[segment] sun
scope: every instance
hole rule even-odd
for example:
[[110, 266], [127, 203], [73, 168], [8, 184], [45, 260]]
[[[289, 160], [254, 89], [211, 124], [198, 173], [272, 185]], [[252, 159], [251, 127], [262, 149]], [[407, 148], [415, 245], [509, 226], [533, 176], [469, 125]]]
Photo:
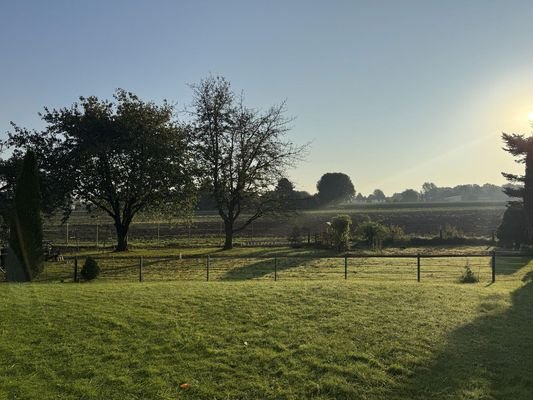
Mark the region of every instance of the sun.
[[528, 112], [528, 119], [530, 123], [533, 123], [533, 111], [529, 111], [531, 112]]

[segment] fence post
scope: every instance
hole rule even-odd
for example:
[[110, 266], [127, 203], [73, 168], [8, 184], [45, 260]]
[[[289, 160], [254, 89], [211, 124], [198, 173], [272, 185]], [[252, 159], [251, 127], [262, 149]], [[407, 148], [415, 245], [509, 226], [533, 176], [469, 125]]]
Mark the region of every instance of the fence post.
[[496, 277], [496, 255], [495, 251], [492, 251], [492, 260], [491, 264], [492, 274], [492, 283], [495, 283]]
[[142, 282], [142, 274], [143, 260], [143, 256], [140, 256], [139, 259], [139, 282]]
[[421, 259], [419, 252], [417, 255], [417, 282], [420, 282], [420, 275]]
[[206, 261], [206, 281], [209, 281], [209, 272], [210, 262], [210, 258], [208, 254]]
[[277, 281], [277, 257], [275, 257], [274, 260], [274, 280]]
[[348, 258], [346, 255], [344, 258], [344, 275], [346, 281], [347, 279], [347, 274], [348, 262]]
[[78, 258], [76, 255], [74, 258], [74, 282], [78, 282]]

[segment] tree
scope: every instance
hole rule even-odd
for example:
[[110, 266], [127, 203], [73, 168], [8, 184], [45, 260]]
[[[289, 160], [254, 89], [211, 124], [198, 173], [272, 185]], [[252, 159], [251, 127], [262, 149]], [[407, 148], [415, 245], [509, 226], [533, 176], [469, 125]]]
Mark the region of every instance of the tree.
[[374, 199], [377, 201], [382, 202], [386, 200], [386, 197], [383, 191], [379, 189], [375, 189], [373, 192]]
[[299, 160], [305, 148], [297, 146], [285, 138], [289, 128], [289, 121], [285, 116], [285, 103], [274, 106], [264, 112], [246, 107], [242, 96], [236, 96], [227, 80], [222, 77], [210, 77], [192, 86], [193, 92], [192, 117], [192, 129], [197, 160], [202, 169], [204, 184], [209, 187], [219, 214], [225, 225], [225, 238], [224, 249], [232, 249], [234, 234], [243, 230], [255, 220], [266, 214], [280, 211], [283, 206], [276, 197], [271, 194], [277, 182], [284, 177], [285, 171]]
[[436, 194], [437, 190], [438, 192], [438, 188], [435, 183], [429, 182], [425, 182], [422, 186], [422, 196], [425, 201], [431, 201], [435, 200]]
[[355, 188], [349, 176], [343, 173], [325, 173], [320, 179], [317, 184], [318, 196], [320, 202], [324, 205], [351, 200], [355, 195]]
[[128, 230], [133, 219], [142, 210], [176, 204], [183, 206], [190, 205], [189, 201], [192, 185], [190, 156], [188, 152], [186, 130], [175, 121], [173, 107], [166, 102], [162, 105], [142, 101], [133, 94], [120, 89], [114, 93], [114, 102], [99, 99], [93, 96], [86, 98], [80, 96], [80, 101], [68, 108], [50, 110], [46, 108], [41, 117], [48, 124], [43, 132], [31, 131], [14, 126], [14, 132], [10, 134], [8, 144], [15, 149], [14, 156], [23, 149], [34, 149], [42, 161], [42, 167], [48, 182], [47, 191], [56, 193], [57, 201], [49, 201], [53, 205], [62, 204], [67, 217], [70, 210], [70, 202], [75, 201], [103, 210], [113, 219], [117, 237], [116, 251], [128, 250]]
[[9, 281], [30, 281], [41, 272], [43, 268], [42, 225], [40, 211], [40, 191], [37, 160], [34, 152], [28, 151], [25, 155], [20, 173], [15, 186], [14, 207], [12, 211], [7, 266], [7, 275]]
[[401, 201], [404, 202], [417, 202], [419, 199], [419, 193], [413, 189], [407, 189], [401, 193]]
[[516, 162], [525, 164], [525, 175], [518, 175], [506, 173], [501, 174], [510, 182], [519, 186], [506, 187], [504, 191], [508, 196], [520, 199], [519, 201], [512, 202], [514, 209], [508, 213], [517, 214], [517, 207], [523, 207], [523, 216], [525, 220], [526, 243], [533, 244], [533, 136], [526, 137], [523, 135], [502, 133], [502, 139], [505, 145], [504, 150], [508, 152], [516, 158]]

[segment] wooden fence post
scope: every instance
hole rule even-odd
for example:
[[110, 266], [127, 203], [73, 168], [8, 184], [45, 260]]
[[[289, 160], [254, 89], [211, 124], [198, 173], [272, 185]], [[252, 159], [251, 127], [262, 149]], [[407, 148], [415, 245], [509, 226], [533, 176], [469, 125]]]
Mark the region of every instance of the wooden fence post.
[[142, 276], [143, 260], [143, 256], [140, 256], [139, 259], [139, 282], [142, 282]]
[[492, 268], [492, 280], [491, 278], [492, 283], [495, 283], [496, 277], [496, 255], [495, 251], [492, 251], [491, 270]]
[[277, 257], [275, 257], [274, 260], [274, 280], [277, 281]]
[[421, 259], [420, 254], [417, 254], [417, 282], [420, 282], [421, 262]]
[[76, 255], [74, 258], [74, 282], [78, 282], [78, 258]]
[[210, 258], [208, 254], [206, 261], [206, 281], [209, 281], [209, 272], [210, 262]]

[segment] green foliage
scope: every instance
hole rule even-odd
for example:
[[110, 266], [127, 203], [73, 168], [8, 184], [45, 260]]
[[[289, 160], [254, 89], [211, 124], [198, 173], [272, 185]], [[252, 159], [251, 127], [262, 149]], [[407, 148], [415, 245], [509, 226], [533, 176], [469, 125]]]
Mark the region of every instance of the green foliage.
[[521, 244], [526, 244], [528, 239], [527, 232], [528, 227], [527, 224], [527, 216], [521, 203], [511, 202], [508, 206], [503, 215], [502, 221], [497, 230], [497, 236], [500, 244], [505, 247], [518, 246]]
[[338, 251], [346, 250], [349, 248], [350, 234], [350, 230], [352, 222], [350, 215], [338, 215], [332, 219], [330, 223], [331, 235], [333, 244]]
[[87, 257], [83, 266], [80, 272], [80, 273], [84, 280], [93, 280], [97, 278], [100, 273], [100, 268], [97, 262], [94, 258], [90, 257]]
[[407, 236], [404, 231], [400, 226], [396, 225], [391, 225], [387, 227], [386, 241], [393, 244], [402, 242], [406, 240]]
[[114, 96], [114, 101], [101, 100], [96, 97], [80, 98], [80, 102], [68, 108], [50, 110], [45, 108], [42, 118], [47, 125], [43, 132], [30, 131], [14, 126], [15, 131], [10, 134], [7, 144], [14, 149], [14, 158], [25, 149], [34, 149], [42, 162], [40, 166], [49, 185], [47, 189], [62, 197], [67, 216], [73, 199], [100, 209], [113, 219], [117, 235], [117, 250], [128, 250], [127, 237], [129, 226], [138, 212], [155, 208], [183, 209], [191, 205], [192, 178], [191, 158], [189, 154], [187, 130], [175, 122], [174, 108], [166, 103], [159, 105], [143, 101], [133, 94], [119, 89]]
[[349, 176], [343, 173], [326, 173], [321, 177], [316, 186], [317, 188], [320, 204], [325, 205], [346, 201], [352, 199], [355, 195], [355, 188]]
[[472, 270], [468, 262], [467, 262], [464, 268], [464, 271], [460, 279], [461, 284], [462, 283], [475, 283], [479, 282], [479, 279]]
[[[525, 217], [526, 244], [533, 244], [533, 136], [527, 137], [523, 135], [502, 133], [502, 139], [505, 145], [504, 149], [515, 157], [516, 161], [525, 164], [525, 175], [518, 175], [506, 173], [501, 173], [512, 185], [506, 187], [504, 191], [508, 196], [520, 199]], [[503, 237], [507, 241], [514, 240], [522, 234], [522, 228], [517, 226], [518, 233], [514, 236], [506, 229], [509, 227], [504, 227]], [[510, 220], [515, 219], [510, 215], [508, 217]], [[508, 214], [516, 212], [515, 209]]]
[[368, 247], [375, 250], [382, 248], [383, 242], [386, 239], [389, 232], [386, 226], [376, 221], [369, 220], [361, 223], [357, 226], [356, 230], [356, 234], [361, 240], [365, 241]]
[[40, 194], [39, 175], [36, 156], [32, 151], [28, 151], [24, 157], [20, 173], [15, 185], [14, 206], [12, 211], [9, 243], [8, 280], [23, 280], [30, 281], [40, 273], [43, 269], [42, 226], [40, 211]]

